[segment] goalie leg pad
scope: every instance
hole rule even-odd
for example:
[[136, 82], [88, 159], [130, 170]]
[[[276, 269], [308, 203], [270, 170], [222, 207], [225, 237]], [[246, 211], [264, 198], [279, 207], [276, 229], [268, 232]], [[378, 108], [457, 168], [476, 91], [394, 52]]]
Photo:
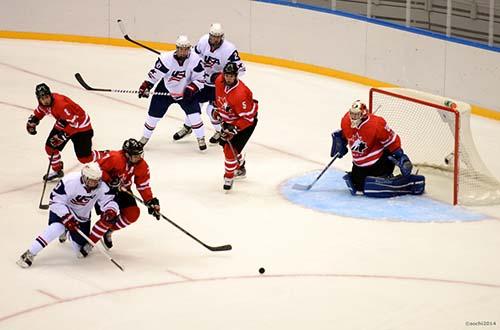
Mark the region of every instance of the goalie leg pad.
[[381, 198], [385, 198], [409, 194], [416, 195], [422, 195], [425, 189], [425, 177], [421, 175], [411, 175], [406, 177], [402, 176], [398, 176], [389, 178], [375, 177], [369, 176], [365, 179], [364, 192], [365, 196]]
[[352, 182], [352, 179], [350, 171], [343, 176], [343, 178], [351, 194], [352, 195], [356, 195], [356, 191], [357, 191]]

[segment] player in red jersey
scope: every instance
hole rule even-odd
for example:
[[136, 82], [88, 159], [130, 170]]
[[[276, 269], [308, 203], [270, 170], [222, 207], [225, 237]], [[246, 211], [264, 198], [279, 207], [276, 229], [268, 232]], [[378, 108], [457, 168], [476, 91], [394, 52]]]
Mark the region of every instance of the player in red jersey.
[[148, 212], [156, 218], [160, 219], [160, 209], [159, 200], [154, 197], [150, 185], [150, 173], [148, 164], [143, 158], [143, 144], [132, 138], [127, 140], [123, 143], [122, 150], [112, 151], [107, 151], [103, 157], [97, 161], [102, 171], [102, 180], [115, 190], [116, 194], [115, 199], [120, 209], [120, 215], [115, 218], [101, 218], [92, 228], [90, 239], [95, 243], [103, 237], [103, 242], [106, 248], [110, 249], [113, 245], [111, 235], [113, 231], [122, 229], [133, 223], [139, 218], [140, 211], [134, 198], [130, 193], [133, 182], [148, 208]]
[[51, 162], [52, 171], [48, 175], [44, 176], [43, 180], [52, 180], [63, 176], [63, 163], [60, 152], [63, 150], [69, 139], [73, 142], [75, 152], [78, 159], [81, 163], [86, 163], [97, 160], [100, 154], [96, 151], [92, 151], [92, 143], [93, 131], [88, 114], [77, 104], [67, 97], [63, 95], [51, 92], [49, 88], [44, 82], [36, 86], [35, 94], [39, 103], [33, 114], [29, 117], [26, 128], [29, 134], [33, 135], [37, 134], [36, 127], [46, 115], [52, 115], [56, 121], [46, 141], [45, 148]]
[[242, 151], [256, 127], [257, 123], [258, 102], [253, 99], [253, 95], [250, 89], [240, 80], [238, 80], [238, 67], [236, 63], [230, 62], [223, 67], [223, 73], [215, 79], [216, 107], [212, 115], [222, 122], [222, 132], [221, 136], [225, 159], [224, 190], [231, 190], [235, 177], [243, 177], [246, 175], [245, 162]]
[[[331, 156], [343, 157], [348, 152], [347, 144], [351, 150], [352, 156], [352, 171], [345, 175], [344, 179], [352, 194], [356, 194], [357, 190], [368, 196], [377, 197], [388, 197], [406, 194], [422, 194], [425, 186], [424, 176], [411, 175], [412, 164], [409, 158], [402, 150], [400, 137], [389, 127], [383, 118], [369, 113], [365, 104], [358, 100], [352, 104], [350, 109], [341, 120], [341, 130], [335, 131], [332, 135], [333, 141], [331, 151]], [[392, 177], [396, 164], [401, 172], [401, 176]]]

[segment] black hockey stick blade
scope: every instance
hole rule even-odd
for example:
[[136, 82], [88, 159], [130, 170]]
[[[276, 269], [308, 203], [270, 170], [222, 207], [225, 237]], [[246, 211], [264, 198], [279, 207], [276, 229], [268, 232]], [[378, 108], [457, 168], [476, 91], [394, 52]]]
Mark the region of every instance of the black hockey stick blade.
[[232, 246], [229, 244], [227, 245], [226, 245], [214, 247], [206, 245], [204, 245], [206, 248], [212, 251], [225, 251], [232, 250]]
[[40, 204], [39, 207], [40, 209], [47, 210], [49, 209], [49, 205], [47, 204]]
[[120, 19], [118, 19], [117, 22], [122, 33], [124, 38], [125, 39], [130, 42], [141, 47], [146, 49], [158, 55], [162, 54], [158, 51], [141, 43], [136, 41], [129, 37], [129, 36], [125, 29], [124, 22]]
[[111, 92], [112, 90], [110, 89], [94, 88], [88, 85], [83, 79], [83, 78], [80, 73], [76, 73], [75, 76], [76, 80], [80, 83], [83, 88], [87, 90], [94, 91]]
[[312, 187], [312, 185], [311, 184], [307, 185], [295, 184], [292, 186], [292, 189], [306, 191], [311, 189]]

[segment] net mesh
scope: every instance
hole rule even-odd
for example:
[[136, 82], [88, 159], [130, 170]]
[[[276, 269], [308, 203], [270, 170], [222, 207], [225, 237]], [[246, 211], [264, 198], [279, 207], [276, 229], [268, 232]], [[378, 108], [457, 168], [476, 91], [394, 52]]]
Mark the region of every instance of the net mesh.
[[489, 171], [479, 156], [473, 140], [470, 128], [470, 118], [471, 108], [469, 104], [462, 102], [452, 101], [457, 108], [453, 109], [444, 106], [449, 99], [415, 90], [398, 88], [387, 88], [383, 89], [371, 89], [370, 94], [370, 111], [384, 118], [388, 124], [401, 138], [403, 150], [410, 158], [420, 173], [427, 176], [427, 191], [433, 191], [441, 190], [446, 193], [436, 194], [439, 198], [465, 205], [487, 205], [500, 203], [500, 183]]

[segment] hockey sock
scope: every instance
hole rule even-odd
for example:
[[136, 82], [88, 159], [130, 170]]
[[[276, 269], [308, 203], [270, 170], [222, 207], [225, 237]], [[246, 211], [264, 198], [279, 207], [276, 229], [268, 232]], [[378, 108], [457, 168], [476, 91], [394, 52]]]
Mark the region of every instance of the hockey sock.
[[45, 229], [43, 233], [38, 236], [33, 242], [28, 250], [34, 255], [35, 255], [48, 245], [51, 241], [59, 237], [65, 230], [64, 225], [58, 222], [51, 224]]
[[148, 115], [144, 124], [143, 136], [149, 139], [150, 138], [151, 138], [153, 132], [156, 127], [157, 123], [159, 122], [161, 118], [153, 117]]
[[238, 167], [238, 162], [228, 144], [224, 144], [225, 165], [225, 173], [224, 177], [229, 178], [233, 178], [234, 176], [234, 172]]
[[120, 210], [120, 216], [119, 216], [117, 221], [116, 222], [110, 229], [114, 231], [122, 229], [133, 223], [138, 219], [140, 212], [139, 208], [136, 206], [131, 206]]
[[97, 243], [107, 231], [107, 230], [111, 228], [111, 226], [108, 222], [101, 220], [100, 220], [96, 222], [92, 228], [91, 233], [89, 238], [90, 238], [92, 242]]
[[197, 138], [201, 138], [205, 136], [203, 123], [201, 117], [200, 113], [193, 113], [195, 114], [190, 114], [186, 117], [190, 120], [191, 126]]
[[[48, 155], [49, 162], [50, 160], [51, 162], [51, 167], [53, 171], [57, 172], [63, 169], [63, 163], [62, 161], [60, 152], [56, 149], [52, 149], [51, 147], [46, 146], [45, 149]], [[54, 155], [51, 157], [52, 153]]]
[[184, 125], [188, 127], [191, 127], [191, 122], [188, 115], [185, 117]]
[[214, 128], [217, 132], [220, 132], [221, 130], [221, 126], [220, 122], [212, 117], [212, 115], [213, 105], [209, 103], [206, 108], [206, 112], [211, 121], [212, 124]]

